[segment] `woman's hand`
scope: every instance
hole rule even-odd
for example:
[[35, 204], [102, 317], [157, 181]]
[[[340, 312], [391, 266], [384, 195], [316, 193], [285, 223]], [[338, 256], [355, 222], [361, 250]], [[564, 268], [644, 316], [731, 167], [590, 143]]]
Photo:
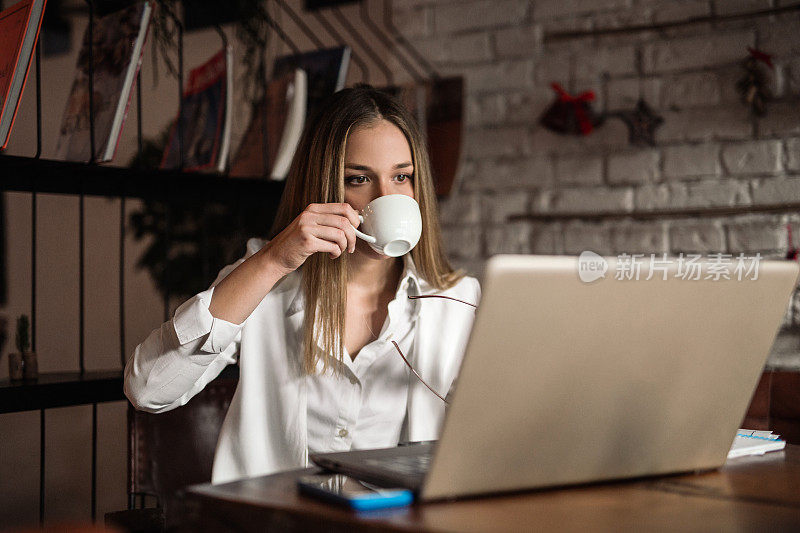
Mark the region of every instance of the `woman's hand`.
[[299, 268], [310, 255], [317, 252], [327, 252], [334, 260], [347, 250], [351, 253], [355, 250], [356, 238], [354, 228], [360, 224], [357, 213], [348, 203], [325, 203], [323, 204], [311, 204], [264, 247], [264, 254], [271, 258], [272, 264], [285, 275]]

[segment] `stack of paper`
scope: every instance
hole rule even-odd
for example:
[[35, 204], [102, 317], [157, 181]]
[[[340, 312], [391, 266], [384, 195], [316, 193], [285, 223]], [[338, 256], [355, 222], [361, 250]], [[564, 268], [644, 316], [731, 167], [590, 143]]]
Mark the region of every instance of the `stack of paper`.
[[774, 434], [770, 431], [763, 431], [739, 429], [735, 437], [731, 448], [728, 454], [728, 459], [750, 455], [762, 455], [767, 452], [781, 450], [785, 448], [786, 442], [779, 439], [779, 435]]

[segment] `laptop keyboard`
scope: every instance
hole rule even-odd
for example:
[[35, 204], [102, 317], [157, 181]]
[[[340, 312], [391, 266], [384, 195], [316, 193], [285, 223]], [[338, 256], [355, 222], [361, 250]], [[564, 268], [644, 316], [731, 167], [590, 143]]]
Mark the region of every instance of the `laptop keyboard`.
[[415, 476], [423, 475], [428, 471], [432, 457], [432, 453], [419, 454], [421, 455], [366, 459], [365, 464], [404, 475]]

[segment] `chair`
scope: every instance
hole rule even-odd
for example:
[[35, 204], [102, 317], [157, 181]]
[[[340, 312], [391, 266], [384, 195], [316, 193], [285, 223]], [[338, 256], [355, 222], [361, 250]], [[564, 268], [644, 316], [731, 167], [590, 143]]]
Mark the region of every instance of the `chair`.
[[769, 430], [779, 434], [790, 444], [800, 444], [800, 372], [780, 370], [767, 370], [763, 374], [755, 391], [746, 416], [741, 427], [750, 429]]
[[[129, 510], [105, 514], [106, 524], [129, 532], [160, 531], [172, 528], [170, 518], [180, 501], [180, 490], [186, 486], [210, 481], [213, 459], [217, 441], [225, 415], [238, 383], [238, 366], [231, 365], [184, 406], [161, 414], [154, 414], [138, 411], [128, 404], [129, 459], [128, 470]], [[156, 507], [144, 508], [148, 496], [156, 499]]]

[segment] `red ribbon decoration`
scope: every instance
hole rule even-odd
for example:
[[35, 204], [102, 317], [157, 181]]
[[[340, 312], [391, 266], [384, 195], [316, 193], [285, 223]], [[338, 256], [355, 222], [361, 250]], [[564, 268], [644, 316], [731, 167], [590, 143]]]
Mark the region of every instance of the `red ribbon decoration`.
[[757, 49], [752, 48], [748, 46], [747, 49], [750, 54], [753, 58], [766, 64], [769, 68], [774, 70], [774, 66], [772, 62], [772, 55], [768, 54]]
[[560, 84], [554, 82], [550, 85], [557, 93], [561, 102], [572, 104], [577, 119], [579, 123], [579, 128], [582, 135], [588, 135], [593, 129], [593, 125], [586, 114], [582, 104], [590, 102], [595, 99], [595, 93], [592, 91], [586, 91], [576, 96], [573, 96], [566, 92]]

